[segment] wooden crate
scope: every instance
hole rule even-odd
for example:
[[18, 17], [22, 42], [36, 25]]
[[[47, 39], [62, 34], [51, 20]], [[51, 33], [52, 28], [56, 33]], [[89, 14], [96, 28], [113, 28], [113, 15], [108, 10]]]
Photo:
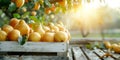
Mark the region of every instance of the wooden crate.
[[12, 56], [6, 55], [0, 55], [0, 60], [19, 60], [19, 56], [17, 55], [10, 55]]
[[0, 60], [68, 60], [68, 58], [67, 57], [57, 56], [31, 56], [33, 55], [29, 56], [26, 56], [22, 55], [24, 56], [12, 55], [3, 55], [5, 56], [0, 56]]
[[[33, 60], [31, 59], [35, 60], [40, 60], [38, 59], [42, 60], [47, 59], [45, 60], [49, 59], [47, 60], [51, 59], [56, 60], [57, 59], [62, 60], [66, 60], [67, 59], [68, 49], [69, 42], [28, 42], [23, 45], [19, 45], [18, 42], [12, 41], [2, 41], [4, 42], [0, 42], [0, 55], [5, 56], [4, 58], [8, 56], [5, 55], [11, 56], [12, 55], [17, 55], [22, 58], [20, 59], [23, 60], [29, 60], [30, 57], [34, 57], [30, 59]], [[36, 59], [33, 59], [34, 58]]]

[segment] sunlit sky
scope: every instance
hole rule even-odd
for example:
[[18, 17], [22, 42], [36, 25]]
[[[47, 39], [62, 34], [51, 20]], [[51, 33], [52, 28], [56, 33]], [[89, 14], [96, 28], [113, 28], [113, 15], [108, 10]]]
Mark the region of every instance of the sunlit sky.
[[105, 0], [106, 3], [109, 7], [114, 8], [118, 8], [119, 7], [120, 9], [120, 0]]
[[106, 0], [102, 2], [99, 1], [101, 0], [91, 0], [91, 2], [89, 3], [86, 2], [86, 0], [82, 0], [82, 5], [83, 7], [82, 8], [80, 7], [75, 10], [77, 12], [75, 12], [71, 15], [74, 17], [73, 20], [74, 22], [73, 25], [76, 25], [74, 23], [78, 23], [78, 22], [82, 23], [79, 25], [79, 24], [75, 26], [79, 26], [82, 24], [84, 26], [85, 26], [86, 29], [92, 29], [98, 27], [99, 27], [99, 23], [104, 23], [104, 19], [107, 18], [108, 18], [109, 22], [111, 18], [112, 20], [112, 15], [109, 14], [111, 13], [109, 9], [109, 13], [108, 10], [107, 12], [108, 8], [105, 8], [99, 9], [99, 7], [108, 6], [108, 7], [113, 9], [116, 8], [120, 8], [120, 0]]
[[[90, 4], [94, 7], [99, 7], [101, 5], [106, 5], [112, 8], [116, 8], [120, 7], [120, 0], [105, 0], [101, 2], [99, 1], [101, 0], [90, 0], [92, 1], [88, 4]], [[86, 3], [86, 0], [82, 0], [82, 5], [85, 5], [89, 3]]]

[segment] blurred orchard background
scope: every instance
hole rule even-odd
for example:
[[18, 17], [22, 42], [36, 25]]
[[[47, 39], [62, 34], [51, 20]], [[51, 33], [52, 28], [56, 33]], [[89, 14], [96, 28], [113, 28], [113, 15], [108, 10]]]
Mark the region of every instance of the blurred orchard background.
[[[24, 4], [24, 6], [17, 10], [17, 7], [15, 7], [15, 4], [8, 1], [9, 2], [4, 2], [8, 4], [8, 7], [9, 8], [5, 8], [6, 5], [4, 4], [3, 6], [1, 3], [0, 8], [0, 26], [4, 25], [2, 24], [7, 24], [11, 18], [15, 17], [16, 18], [21, 18], [25, 20], [29, 23], [33, 20], [36, 22], [42, 22], [42, 23], [50, 21], [54, 23], [54, 22], [61, 21], [64, 23], [65, 27], [69, 29], [70, 33], [71, 33], [72, 39], [79, 39], [86, 38], [99, 39], [103, 40], [108, 38], [113, 39], [119, 39], [120, 37], [120, 0], [61, 0], [57, 1], [53, 0], [39, 0], [40, 4], [41, 5], [39, 10], [37, 12], [37, 17], [35, 16], [31, 16], [29, 13], [33, 10], [30, 10], [34, 4], [31, 4], [37, 1], [38, 1], [38, 0], [32, 1], [34, 2]], [[26, 8], [26, 6], [28, 10], [24, 13], [21, 12], [21, 9]], [[48, 7], [52, 7], [53, 9], [53, 10], [45, 12]], [[64, 3], [60, 4], [60, 2], [61, 1]], [[0, 0], [0, 1], [4, 1], [4, 0]], [[40, 1], [45, 1], [43, 2]], [[5, 0], [6, 1], [8, 0]]]
[[[119, 5], [120, 1], [120, 0], [80, 0], [79, 2], [77, 1], [73, 3], [76, 4], [73, 9], [72, 9], [66, 13], [67, 14], [61, 15], [59, 13], [58, 17], [62, 18], [61, 20], [66, 22], [63, 23], [65, 23], [71, 32], [72, 38], [72, 39], [76, 38], [80, 39], [78, 38], [87, 38], [91, 39], [89, 38], [95, 39], [93, 38], [97, 39], [95, 38], [99, 39], [98, 38], [103, 40], [106, 39], [119, 39], [120, 35], [120, 3]], [[79, 4], [80, 2], [80, 6]]]

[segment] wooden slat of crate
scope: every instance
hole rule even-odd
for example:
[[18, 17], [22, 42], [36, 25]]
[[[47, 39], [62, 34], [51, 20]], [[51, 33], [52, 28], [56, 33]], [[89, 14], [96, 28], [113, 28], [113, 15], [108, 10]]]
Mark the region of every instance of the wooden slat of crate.
[[0, 60], [19, 60], [19, 56], [17, 55], [13, 55], [9, 56], [11, 55], [8, 56], [4, 55], [0, 55]]
[[94, 51], [84, 48], [85, 47], [81, 47], [81, 48], [86, 55], [88, 59], [89, 60], [102, 60], [94, 53], [92, 52]]
[[68, 58], [67, 57], [55, 56], [21, 56], [21, 60], [68, 60]]
[[[101, 57], [105, 54], [102, 50], [98, 49], [95, 49], [94, 52], [100, 57]], [[111, 57], [105, 57], [101, 59], [106, 60], [116, 60]]]
[[68, 51], [68, 56], [69, 60], [73, 60], [73, 54], [71, 48], [69, 48]]
[[67, 50], [67, 43], [65, 42], [28, 42], [25, 44], [23, 46], [18, 44], [18, 42], [8, 41], [4, 41], [6, 42], [0, 42], [0, 52], [66, 52]]
[[87, 60], [87, 59], [84, 54], [79, 47], [74, 47], [72, 48], [74, 57], [73, 59], [76, 60]]

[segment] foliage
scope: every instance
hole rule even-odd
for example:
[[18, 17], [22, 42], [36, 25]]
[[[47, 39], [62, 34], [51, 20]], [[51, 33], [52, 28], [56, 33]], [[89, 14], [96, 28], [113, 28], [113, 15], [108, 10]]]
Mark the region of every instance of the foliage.
[[18, 42], [20, 45], [24, 45], [28, 39], [27, 36], [21, 36], [18, 38]]
[[92, 42], [90, 43], [85, 45], [86, 48], [91, 49], [97, 48], [101, 49], [105, 49], [105, 47], [103, 43], [101, 42]]
[[[36, 23], [38, 22], [40, 23], [49, 22], [49, 20], [49, 19], [50, 18], [46, 19], [46, 16], [50, 16], [52, 13], [53, 15], [61, 12], [64, 13], [68, 10], [71, 9], [72, 5], [71, 0], [57, 0], [59, 1], [55, 0], [23, 0], [25, 1], [23, 6], [21, 7], [17, 7], [16, 4], [18, 2], [13, 2], [17, 0], [0, 0], [0, 20], [1, 18], [0, 23], [1, 21], [0, 26], [1, 26], [6, 23], [3, 22], [7, 21], [8, 23], [10, 19], [13, 18], [17, 18], [25, 20], [27, 23], [30, 23], [31, 20], [35, 21]], [[36, 2], [38, 2], [40, 6], [39, 10], [35, 10], [35, 11], [36, 12], [38, 13], [34, 16], [32, 16], [31, 12], [34, 11], [34, 9], [33, 9], [35, 5]], [[50, 11], [50, 13], [46, 13], [46, 9], [48, 11]], [[67, 5], [66, 3], [67, 1]], [[47, 22], [46, 20], [48, 20]]]

